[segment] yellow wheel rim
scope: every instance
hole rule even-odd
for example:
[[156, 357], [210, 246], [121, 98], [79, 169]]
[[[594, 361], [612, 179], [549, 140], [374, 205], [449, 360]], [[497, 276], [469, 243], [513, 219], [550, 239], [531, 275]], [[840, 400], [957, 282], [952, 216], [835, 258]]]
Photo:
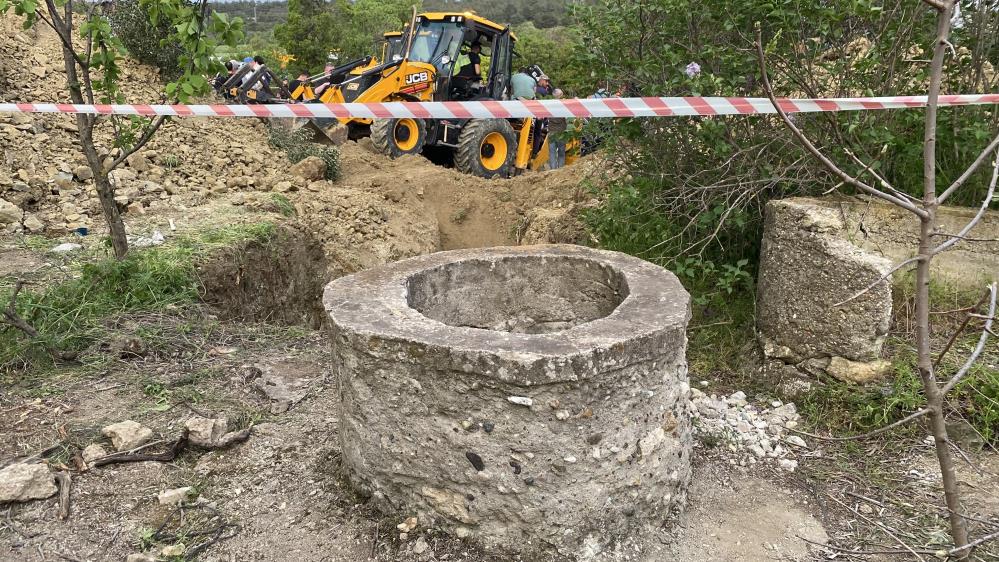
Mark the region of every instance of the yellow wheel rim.
[[491, 171], [501, 168], [507, 159], [508, 151], [508, 144], [506, 139], [500, 132], [490, 132], [482, 141], [480, 145], [480, 160], [484, 168]]
[[401, 151], [406, 152], [413, 150], [417, 145], [419, 138], [418, 126], [414, 120], [409, 118], [406, 118], [397, 120], [394, 130], [393, 135], [396, 145]]

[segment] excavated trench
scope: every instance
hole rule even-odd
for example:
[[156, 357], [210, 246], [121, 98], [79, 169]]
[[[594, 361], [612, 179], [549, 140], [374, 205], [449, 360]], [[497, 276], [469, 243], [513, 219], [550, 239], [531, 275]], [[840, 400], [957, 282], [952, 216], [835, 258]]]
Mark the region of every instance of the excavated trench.
[[219, 252], [211, 254], [198, 264], [197, 268], [203, 291], [203, 300], [217, 309], [223, 319], [269, 322], [286, 325], [301, 325], [320, 329], [327, 321], [321, 302], [323, 287], [328, 280], [327, 261], [322, 246], [302, 224], [287, 222], [275, 226], [271, 235], [265, 238], [241, 241]]

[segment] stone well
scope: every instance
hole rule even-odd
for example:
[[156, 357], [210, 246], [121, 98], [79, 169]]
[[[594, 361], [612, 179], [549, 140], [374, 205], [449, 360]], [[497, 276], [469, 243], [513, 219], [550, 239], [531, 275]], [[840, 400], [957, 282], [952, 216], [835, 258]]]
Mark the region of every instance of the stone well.
[[591, 557], [616, 538], [659, 526], [683, 503], [690, 474], [691, 434], [685, 349], [690, 297], [672, 273], [631, 256], [573, 246], [552, 245], [451, 251], [413, 258], [335, 280], [325, 289], [324, 304], [331, 317], [341, 404], [340, 434], [345, 472], [352, 484], [386, 512], [419, 518], [420, 526], [435, 525], [457, 535], [517, 550], [556, 548], [563, 553]]

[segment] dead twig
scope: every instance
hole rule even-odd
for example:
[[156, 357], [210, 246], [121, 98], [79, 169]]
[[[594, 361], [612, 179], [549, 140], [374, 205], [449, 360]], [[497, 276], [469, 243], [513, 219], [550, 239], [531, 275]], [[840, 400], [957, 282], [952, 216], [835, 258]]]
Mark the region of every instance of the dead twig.
[[851, 441], [867, 439], [881, 434], [919, 418], [930, 413], [930, 408], [924, 408], [902, 419], [885, 426], [864, 434], [854, 436], [842, 437], [833, 437], [823, 436], [802, 431], [796, 429], [788, 428], [792, 432], [813, 438], [828, 441]]
[[147, 453], [130, 453], [112, 454], [95, 460], [92, 464], [93, 468], [111, 464], [152, 461], [157, 462], [168, 462], [174, 460], [183, 450], [186, 446], [188, 441], [188, 435], [186, 430], [171, 444], [170, 448], [163, 452], [151, 454]]
[[[940, 363], [944, 357], [970, 322], [972, 318], [969, 314], [958, 328], [952, 335], [934, 363], [932, 368], [935, 370], [939, 367]], [[952, 312], [958, 312], [973, 313], [986, 302], [990, 295], [990, 291], [985, 291], [978, 302], [974, 306]]]
[[[959, 370], [941, 390], [941, 394], [945, 395], [959, 383], [967, 374], [983, 352], [990, 335], [992, 326], [995, 316], [997, 301], [997, 283], [992, 283], [989, 289], [990, 297], [990, 304], [988, 316], [983, 331], [975, 348], [971, 355], [965, 363]], [[969, 318], [976, 316], [973, 314], [969, 314]]]
[[935, 551], [923, 550], [902, 550], [898, 549], [870, 550], [863, 551], [854, 549], [848, 549], [830, 544], [824, 544], [807, 538], [797, 534], [796, 537], [806, 542], [819, 547], [826, 548], [845, 554], [853, 556], [870, 556], [886, 554], [909, 554], [915, 552], [922, 554], [936, 554]]
[[947, 556], [953, 556], [966, 550], [968, 550], [995, 539], [999, 538], [999, 532], [994, 532], [962, 546], [947, 551]]
[[[179, 437], [171, 443], [168, 449], [160, 453], [137, 453], [130, 451], [119, 453], [114, 453], [95, 460], [91, 465], [98, 467], [110, 464], [151, 461], [156, 462], [171, 462], [187, 448], [193, 445], [189, 440], [188, 432], [185, 428]], [[242, 430], [228, 433], [213, 443], [209, 444], [199, 444], [195, 447], [210, 450], [221, 449], [247, 440], [252, 433], [252, 425]]]
[[68, 471], [60, 471], [55, 475], [59, 488], [59, 510], [58, 515], [61, 520], [67, 519], [70, 514], [70, 498], [72, 479]]
[[903, 548], [917, 558], [918, 560], [923, 561], [923, 557], [914, 549], [889, 530], [887, 526], [879, 522], [870, 520], [858, 511], [853, 509], [831, 494], [825, 493], [828, 497], [838, 504], [847, 509], [868, 523], [874, 525], [883, 531], [894, 540], [900, 544]]

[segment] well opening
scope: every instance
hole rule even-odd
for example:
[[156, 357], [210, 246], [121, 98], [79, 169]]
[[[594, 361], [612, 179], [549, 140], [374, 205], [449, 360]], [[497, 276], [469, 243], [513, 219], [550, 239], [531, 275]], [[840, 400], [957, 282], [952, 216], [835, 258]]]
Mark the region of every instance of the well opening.
[[610, 315], [630, 293], [624, 274], [612, 267], [594, 260], [565, 256], [514, 256], [499, 260], [482, 260], [474, 259], [448, 263], [416, 273], [407, 279], [407, 304], [425, 316], [448, 325], [514, 333], [539, 334], [558, 332]]

